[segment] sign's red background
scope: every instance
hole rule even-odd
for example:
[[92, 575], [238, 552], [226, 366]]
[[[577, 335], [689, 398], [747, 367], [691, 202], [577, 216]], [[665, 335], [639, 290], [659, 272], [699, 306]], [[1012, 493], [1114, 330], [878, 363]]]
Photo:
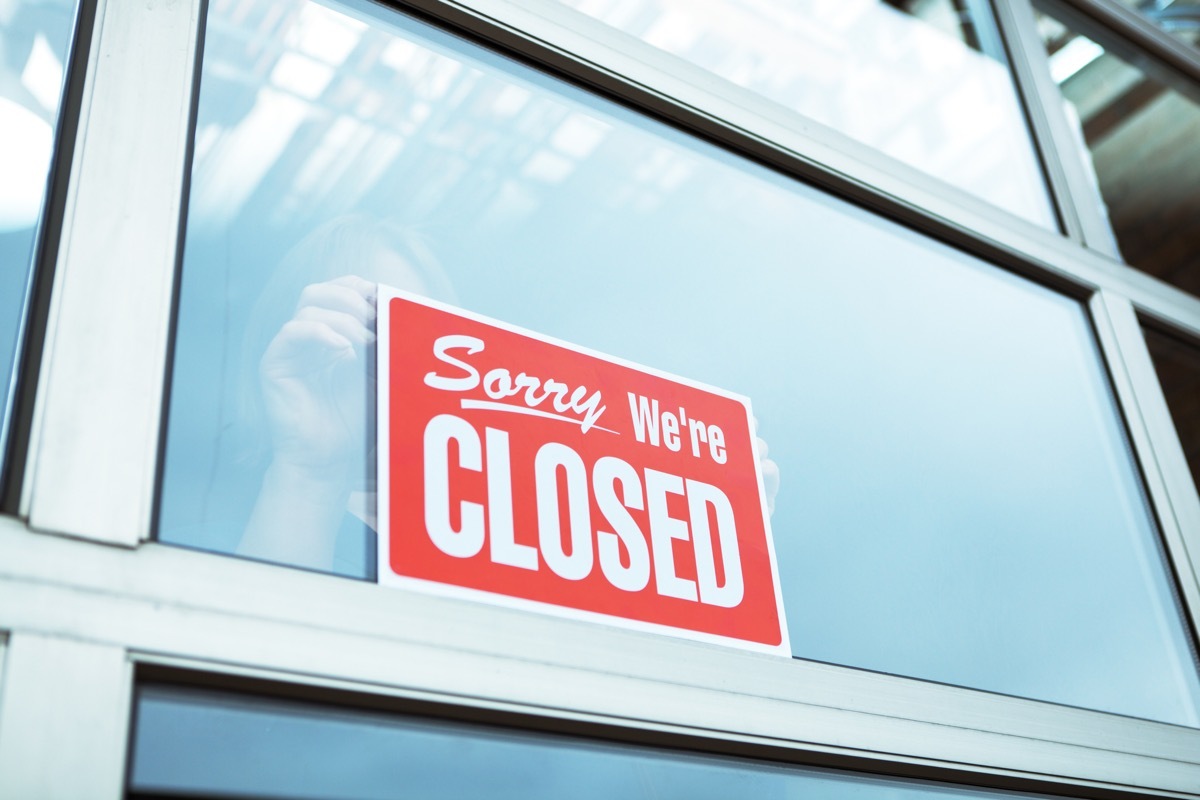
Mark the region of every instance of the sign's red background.
[[[389, 408], [379, 410], [389, 415], [389, 565], [394, 574], [559, 606], [773, 646], [782, 643], [781, 623], [755, 465], [756, 457], [746, 407], [737, 400], [402, 298], [390, 299]], [[432, 543], [424, 527], [423, 434], [429, 419], [444, 412], [469, 421], [483, 442], [485, 427], [507, 431], [510, 439], [515, 542], [538, 547], [533, 465], [536, 452], [547, 441], [561, 442], [580, 454], [588, 470], [589, 490], [593, 464], [603, 456], [617, 456], [634, 467], [643, 481], [646, 467], [715, 485], [727, 495], [734, 511], [745, 587], [743, 602], [731, 609], [658, 595], [652, 570], [648, 587], [636, 593], [617, 589], [606, 580], [596, 556], [591, 574], [579, 581], [566, 580], [552, 572], [539, 553], [538, 571], [491, 563], [488, 544], [473, 558], [447, 556]], [[620, 436], [594, 428], [584, 435], [577, 424], [498, 411], [462, 409], [461, 399], [491, 400], [480, 386], [465, 393], [427, 387], [422, 380], [429, 371], [460, 378], [462, 370], [437, 359], [432, 349], [436, 338], [453, 333], [474, 336], [487, 343], [481, 352], [468, 356], [462, 348], [449, 353], [473, 365], [481, 376], [498, 367], [568, 384], [569, 394], [579, 385], [601, 390], [606, 411], [595, 424], [618, 432]], [[688, 418], [720, 426], [725, 435], [727, 463], [717, 464], [702, 443], [699, 458], [693, 456], [689, 439], [681, 429], [682, 445], [678, 452], [635, 439], [627, 392], [659, 400], [660, 411], [686, 410]], [[458, 467], [453, 443], [450, 455], [451, 523], [458, 530], [460, 501], [487, 504], [486, 474]], [[674, 541], [676, 575], [696, 581], [695, 559], [691, 541]], [[560, 478], [559, 503], [565, 552], [570, 553], [565, 481]], [[670, 516], [687, 521], [688, 509], [684, 495], [668, 495]], [[591, 497], [593, 551], [596, 530], [613, 530]], [[650, 550], [648, 513], [630, 508]], [[711, 523], [719, 586], [725, 584], [713, 519]], [[520, 395], [501, 401], [524, 407]], [[553, 411], [548, 400], [539, 409]]]

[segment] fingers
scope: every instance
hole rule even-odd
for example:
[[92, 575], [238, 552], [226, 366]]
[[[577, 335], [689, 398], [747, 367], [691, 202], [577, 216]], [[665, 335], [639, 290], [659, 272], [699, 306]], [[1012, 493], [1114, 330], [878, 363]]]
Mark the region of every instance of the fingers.
[[763, 459], [760, 464], [763, 477], [765, 495], [769, 514], [773, 514], [775, 509], [775, 503], [778, 493], [780, 485], [780, 471], [778, 465], [773, 460], [767, 459]]
[[756, 454], [760, 460], [768, 458], [769, 451], [769, 447], [766, 441], [761, 437], [756, 436], [755, 441]]
[[354, 341], [324, 322], [306, 319], [294, 319], [285, 324], [271, 342], [264, 354], [261, 365], [264, 371], [271, 372], [281, 368], [292, 371], [307, 364], [311, 367], [317, 367], [344, 358], [353, 359], [357, 357]]
[[780, 471], [777, 463], [768, 457], [769, 447], [766, 441], [760, 437], [755, 437], [755, 449], [758, 457], [763, 478], [765, 495], [769, 514], [773, 514], [775, 509], [775, 501], [780, 485]]
[[349, 275], [330, 281], [312, 284], [302, 290], [297, 306], [297, 314], [307, 308], [325, 309], [350, 315], [369, 328], [374, 327], [376, 284], [357, 276]]
[[362, 346], [373, 342], [375, 338], [375, 333], [361, 318], [354, 314], [318, 306], [307, 306], [300, 309], [292, 320], [296, 322], [309, 322], [322, 325], [341, 336], [347, 341], [355, 345]]
[[353, 274], [348, 274], [327, 282], [339, 286], [344, 286], [350, 288], [359, 293], [366, 298], [370, 300], [374, 300], [377, 288], [377, 284], [374, 282]]
[[314, 374], [337, 362], [358, 360], [360, 351], [375, 341], [375, 310], [376, 284], [356, 275], [347, 275], [328, 281], [312, 284], [302, 289], [294, 315], [278, 332], [267, 347], [260, 365], [264, 375], [296, 377]]

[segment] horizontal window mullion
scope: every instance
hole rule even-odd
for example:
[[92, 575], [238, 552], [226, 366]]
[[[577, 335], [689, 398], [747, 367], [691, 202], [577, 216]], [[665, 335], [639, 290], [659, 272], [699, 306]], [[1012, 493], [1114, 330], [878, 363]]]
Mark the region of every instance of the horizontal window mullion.
[[[0, 586], [0, 628], [19, 628], [125, 646], [144, 660], [211, 665], [214, 669], [293, 676], [295, 681], [427, 698], [434, 695], [469, 705], [500, 703], [553, 717], [576, 714], [599, 715], [632, 727], [667, 725], [730, 741], [748, 737], [800, 752], [835, 752], [877, 759], [882, 771], [890, 761], [920, 760], [949, 766], [1034, 774], [1059, 782], [1088, 781], [1146, 791], [1185, 792], [1200, 779], [1200, 731], [816, 663], [775, 658], [440, 598], [390, 591], [351, 581], [156, 545], [129, 551], [31, 534], [14, 522], [2, 522], [0, 540], [7, 576]], [[74, 563], [75, 585], [63, 584], [55, 564]]]

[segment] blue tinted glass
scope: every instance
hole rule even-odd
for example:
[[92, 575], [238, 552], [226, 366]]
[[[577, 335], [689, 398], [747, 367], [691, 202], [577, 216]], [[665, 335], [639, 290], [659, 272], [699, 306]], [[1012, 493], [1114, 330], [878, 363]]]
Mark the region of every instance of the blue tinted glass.
[[1070, 299], [413, 20], [365, 5], [328, 7], [304, 0], [215, 0], [210, 6], [187, 226], [160, 524], [161, 540], [369, 579], [374, 573], [373, 417], [368, 402], [373, 282], [383, 280], [554, 337], [749, 396], [781, 476], [772, 520], [793, 649], [797, 656], [1181, 723], [1196, 722], [1197, 668], [1084, 308]]
[[1000, 207], [1051, 228], [1057, 224], [998, 31], [987, 3], [952, 0], [611, 0], [557, 0], [562, 3], [714, 75], [719, 92], [741, 87], [809, 118], [798, 123], [811, 130], [815, 120], [902, 163], [983, 198]]
[[130, 786], [134, 792], [210, 794], [280, 798], [408, 798], [424, 800], [483, 797], [499, 800], [537, 800], [541, 798], [611, 799], [820, 798], [824, 800], [978, 800], [1031, 796], [777, 766], [756, 762], [610, 744], [510, 730], [187, 690], [150, 687], [142, 690], [137, 706]]
[[70, 0], [14, 0], [0, 4], [0, 448], [7, 432], [10, 387], [25, 310], [37, 232], [47, 186], [66, 63], [78, 5]]

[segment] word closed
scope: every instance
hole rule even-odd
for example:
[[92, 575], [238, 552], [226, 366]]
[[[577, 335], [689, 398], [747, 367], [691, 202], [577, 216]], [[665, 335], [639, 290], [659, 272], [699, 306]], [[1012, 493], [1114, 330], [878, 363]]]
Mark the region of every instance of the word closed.
[[789, 651], [759, 464], [746, 399], [380, 287], [378, 366], [380, 583], [789, 655]]

